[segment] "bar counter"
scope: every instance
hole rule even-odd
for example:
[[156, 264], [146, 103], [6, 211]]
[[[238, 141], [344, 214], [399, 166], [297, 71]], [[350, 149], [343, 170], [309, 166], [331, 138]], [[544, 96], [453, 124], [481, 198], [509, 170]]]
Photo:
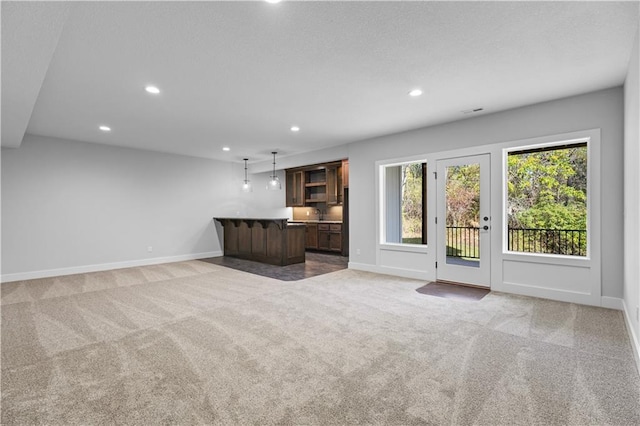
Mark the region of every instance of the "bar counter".
[[289, 223], [287, 218], [217, 218], [213, 219], [220, 222], [224, 229], [224, 256], [228, 256], [280, 266], [305, 262], [305, 223]]

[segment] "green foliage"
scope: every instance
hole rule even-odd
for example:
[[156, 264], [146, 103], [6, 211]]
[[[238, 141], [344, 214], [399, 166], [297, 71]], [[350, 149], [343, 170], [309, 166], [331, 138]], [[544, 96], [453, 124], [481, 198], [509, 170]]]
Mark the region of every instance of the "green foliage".
[[573, 147], [546, 151], [508, 155], [508, 219], [510, 228], [578, 229], [586, 229], [587, 175], [587, 147]]
[[421, 237], [405, 238], [403, 236], [402, 241], [402, 243], [405, 244], [422, 244], [422, 239]]
[[447, 226], [478, 226], [480, 199], [480, 164], [471, 164], [462, 166], [452, 166], [447, 168], [446, 183], [446, 222]]
[[411, 163], [402, 166], [402, 237], [403, 243], [422, 244], [423, 213], [423, 196], [422, 192], [423, 184], [423, 172], [422, 163]]
[[584, 213], [584, 209], [574, 205], [550, 204], [543, 204], [521, 212], [517, 217], [518, 228], [558, 229], [569, 229], [582, 230], [586, 229], [586, 217]]
[[516, 234], [510, 234], [512, 250], [562, 254], [586, 254], [586, 232], [570, 233], [557, 230], [587, 230], [587, 146], [575, 146], [575, 147], [555, 149], [524, 153], [513, 153], [508, 156], [508, 227], [513, 230], [524, 229], [543, 229], [537, 232], [521, 231]]

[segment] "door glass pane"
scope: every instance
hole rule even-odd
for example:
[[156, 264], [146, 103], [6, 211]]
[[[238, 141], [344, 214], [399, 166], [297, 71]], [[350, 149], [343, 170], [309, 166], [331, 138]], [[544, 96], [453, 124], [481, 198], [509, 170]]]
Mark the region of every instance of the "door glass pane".
[[446, 251], [446, 263], [464, 266], [479, 267], [480, 255], [480, 219], [479, 215], [480, 207], [480, 165], [476, 163], [458, 166], [450, 166], [446, 168]]

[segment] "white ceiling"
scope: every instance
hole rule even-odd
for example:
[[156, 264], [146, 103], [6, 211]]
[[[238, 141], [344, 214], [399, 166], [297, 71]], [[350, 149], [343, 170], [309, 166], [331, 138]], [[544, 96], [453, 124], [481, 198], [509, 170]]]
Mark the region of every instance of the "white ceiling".
[[[11, 26], [9, 9], [27, 8], [30, 3], [2, 3], [2, 58], [3, 146], [13, 145], [4, 132], [8, 112], [17, 111], [28, 120], [27, 133], [224, 160], [237, 161], [246, 156], [255, 161], [266, 159], [272, 149], [287, 155], [468, 117], [460, 111], [483, 106], [484, 114], [623, 84], [638, 19], [638, 2], [284, 2], [275, 5], [264, 2], [120, 2], [34, 3], [40, 7], [68, 7], [69, 15], [50, 13], [50, 24], [43, 26], [42, 15], [30, 13], [34, 21]], [[40, 92], [36, 99], [22, 101], [34, 109], [27, 112], [16, 99], [5, 97], [5, 91], [17, 84]], [[19, 56], [33, 58], [32, 64], [45, 78], [24, 78], [24, 62], [4, 59]], [[53, 55], [32, 41], [38, 37], [53, 40], [56, 27], [62, 30]], [[147, 94], [143, 87], [151, 82], [163, 90], [157, 97]], [[31, 31], [28, 40], [7, 33], [19, 27]], [[420, 86], [425, 94], [417, 99], [407, 96], [408, 90]], [[105, 134], [97, 129], [102, 123], [111, 126], [113, 131]], [[293, 124], [301, 127], [299, 134], [288, 131]], [[232, 147], [229, 153], [220, 150], [226, 145]]]
[[3, 147], [19, 147], [23, 138], [50, 61], [54, 52], [68, 12], [68, 4], [56, 3], [44, 4], [1, 2], [2, 44], [1, 54], [2, 58], [2, 107], [1, 111], [2, 129], [1, 138]]

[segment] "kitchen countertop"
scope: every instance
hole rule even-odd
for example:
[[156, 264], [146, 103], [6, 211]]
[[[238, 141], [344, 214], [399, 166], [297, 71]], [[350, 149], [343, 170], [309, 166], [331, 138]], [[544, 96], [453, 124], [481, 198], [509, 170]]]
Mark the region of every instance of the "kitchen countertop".
[[305, 225], [303, 222], [291, 221], [287, 218], [258, 218], [236, 217], [231, 217], [227, 218], [212, 218], [218, 221], [223, 225], [227, 222], [237, 223], [244, 222], [248, 223], [251, 228], [254, 222], [258, 222], [263, 223], [272, 222], [278, 225], [281, 230], [285, 225], [291, 227], [297, 227]]
[[336, 224], [340, 224], [344, 223], [342, 221], [322, 220], [290, 220], [287, 222], [292, 223], [319, 223]]

